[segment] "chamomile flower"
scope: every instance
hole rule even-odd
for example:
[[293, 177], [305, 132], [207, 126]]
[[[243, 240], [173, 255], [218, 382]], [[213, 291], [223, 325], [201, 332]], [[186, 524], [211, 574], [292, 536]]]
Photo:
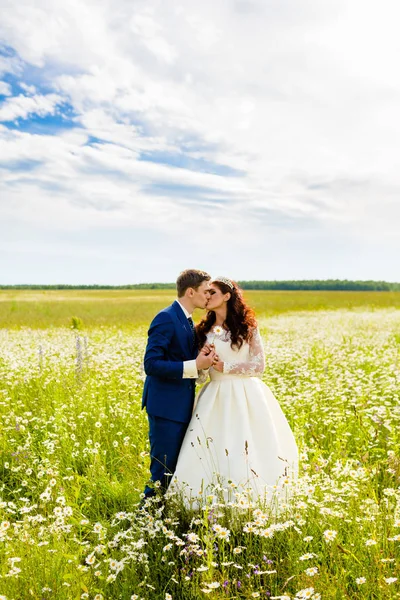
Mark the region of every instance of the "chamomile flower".
[[336, 538], [337, 534], [337, 531], [333, 530], [325, 530], [323, 534], [324, 536], [324, 538], [327, 543], [332, 541]]

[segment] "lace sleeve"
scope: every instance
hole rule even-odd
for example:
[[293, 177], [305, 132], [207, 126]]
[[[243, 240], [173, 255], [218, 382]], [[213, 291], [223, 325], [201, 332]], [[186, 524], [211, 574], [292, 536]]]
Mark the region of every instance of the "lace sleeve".
[[258, 328], [253, 331], [253, 334], [249, 343], [250, 349], [249, 355], [249, 360], [245, 362], [224, 362], [223, 372], [226, 373], [237, 374], [249, 376], [258, 376], [263, 373], [265, 366], [265, 358], [261, 335]]
[[203, 369], [198, 371], [198, 376], [196, 380], [196, 384], [198, 385], [202, 385], [203, 384], [207, 381], [209, 374], [209, 368], [207, 369]]

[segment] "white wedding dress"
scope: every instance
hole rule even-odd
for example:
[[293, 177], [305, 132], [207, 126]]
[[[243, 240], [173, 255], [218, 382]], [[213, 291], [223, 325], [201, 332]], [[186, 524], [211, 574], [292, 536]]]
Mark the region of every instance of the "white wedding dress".
[[[231, 347], [230, 333], [217, 327], [207, 335], [207, 343], [214, 343], [217, 354], [224, 365], [223, 374], [210, 367], [209, 374], [210, 380], [200, 391], [180, 452], [176, 469], [169, 490], [170, 495], [179, 492], [192, 507], [202, 502], [207, 495], [223, 494], [225, 500], [234, 500], [244, 491], [255, 500], [260, 499], [268, 500], [288, 483], [288, 479], [296, 478], [298, 470], [298, 452], [294, 436], [278, 402], [271, 391], [260, 379], [264, 370], [265, 362], [262, 340], [258, 329], [254, 330], [250, 343], [244, 342], [240, 349]], [[216, 328], [219, 334], [213, 333]]]

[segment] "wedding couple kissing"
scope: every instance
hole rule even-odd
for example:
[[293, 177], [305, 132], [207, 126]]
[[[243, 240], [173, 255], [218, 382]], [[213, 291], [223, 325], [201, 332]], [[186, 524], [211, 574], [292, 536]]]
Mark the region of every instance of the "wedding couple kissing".
[[[277, 400], [261, 379], [265, 364], [263, 343], [253, 310], [247, 305], [236, 282], [221, 276], [212, 279], [205, 271], [187, 269], [176, 278], [177, 298], [172, 304], [158, 313], [150, 325], [144, 363], [146, 378], [143, 391], [142, 408], [146, 407], [149, 424], [151, 480], [144, 490], [145, 500], [155, 494], [155, 488], [177, 490], [192, 507], [194, 502], [201, 504], [206, 494], [212, 494], [213, 490], [244, 490], [256, 497], [266, 497], [288, 473], [297, 474], [298, 452], [294, 436]], [[191, 316], [195, 309], [206, 309], [206, 314], [196, 327]], [[195, 399], [195, 385], [209, 380]]]

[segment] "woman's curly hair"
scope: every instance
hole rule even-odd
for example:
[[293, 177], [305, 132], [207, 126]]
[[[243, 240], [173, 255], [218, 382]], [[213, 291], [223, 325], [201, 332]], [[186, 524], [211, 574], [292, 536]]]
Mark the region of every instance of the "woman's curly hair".
[[[244, 301], [241, 290], [238, 286], [236, 282], [232, 281], [233, 287], [232, 289], [225, 283], [218, 281], [212, 281], [211, 283], [219, 288], [223, 294], [230, 292], [231, 296], [227, 304], [227, 314], [224, 327], [230, 331], [231, 337], [231, 347], [235, 346], [240, 349], [244, 341], [249, 342], [257, 325], [254, 312]], [[196, 330], [199, 347], [200, 349], [206, 341], [206, 336], [215, 323], [216, 319], [215, 312], [210, 310], [202, 321], [196, 326]]]

